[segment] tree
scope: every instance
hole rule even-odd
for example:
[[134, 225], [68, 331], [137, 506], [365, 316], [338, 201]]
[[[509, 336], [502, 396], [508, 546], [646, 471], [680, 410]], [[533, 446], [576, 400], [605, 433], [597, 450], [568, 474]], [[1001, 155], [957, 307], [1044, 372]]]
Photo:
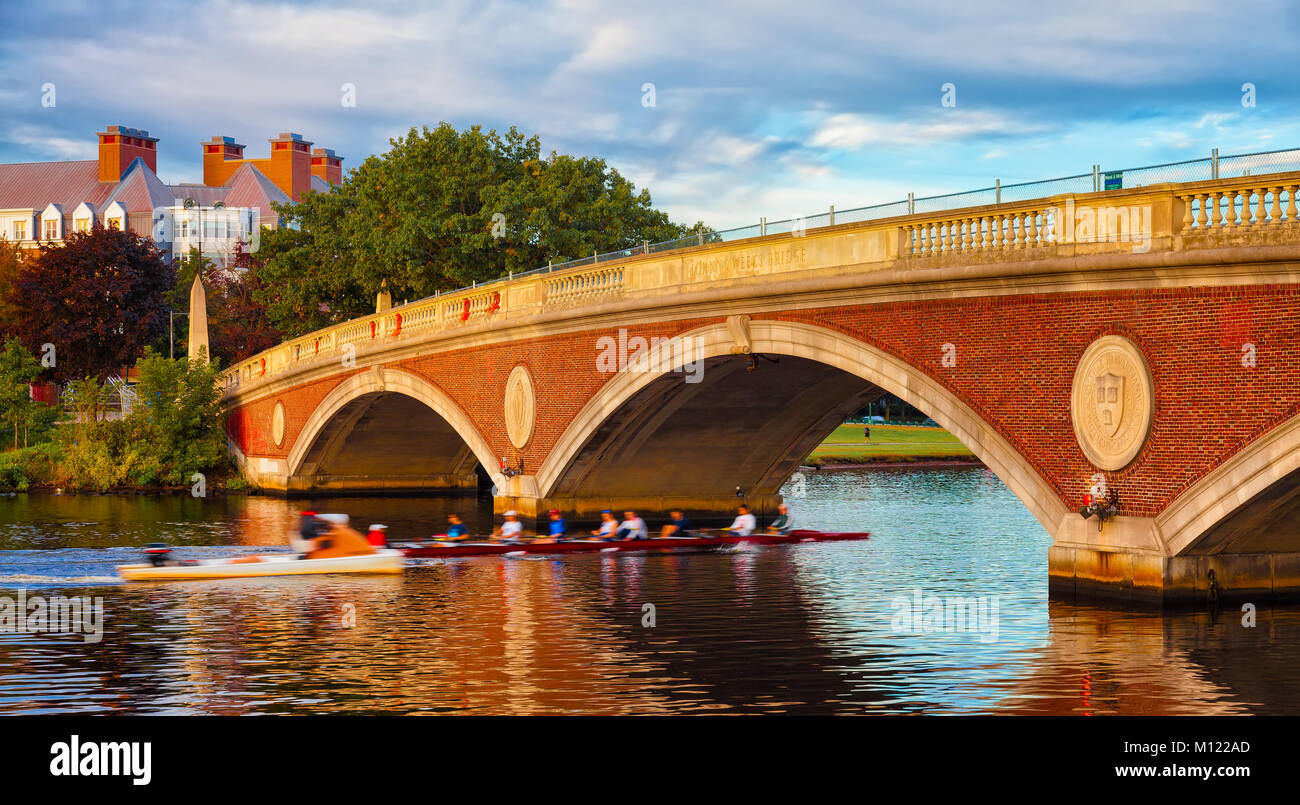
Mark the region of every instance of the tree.
[[137, 234], [97, 225], [88, 233], [71, 233], [63, 245], [45, 244], [36, 258], [24, 260], [15, 285], [14, 302], [18, 308], [19, 334], [30, 349], [38, 352], [46, 342], [55, 346], [54, 379], [109, 376], [134, 363], [146, 346], [166, 337], [168, 321], [165, 294], [175, 283], [175, 272], [149, 240]]
[[445, 123], [434, 129], [424, 128], [392, 140], [390, 151], [367, 159], [328, 194], [310, 194], [296, 205], [277, 207], [284, 226], [264, 233], [257, 256], [264, 264], [253, 271], [261, 281], [253, 296], [265, 306], [270, 323], [290, 337], [339, 321], [373, 312], [373, 300], [384, 280], [396, 299], [415, 299], [556, 262], [672, 239], [697, 230], [672, 223], [666, 214], [653, 208], [649, 192], [637, 189], [602, 159], [552, 154], [543, 157], [537, 136], [526, 137], [513, 128], [503, 135], [474, 126], [462, 132]]
[[143, 447], [140, 466], [149, 477], [137, 477], [138, 481], [149, 483], [160, 480], [170, 484], [187, 483], [191, 473], [220, 465], [226, 457], [224, 422], [220, 407], [220, 387], [216, 381], [219, 369], [216, 363], [184, 359], [172, 360], [148, 350], [137, 364], [139, 378], [136, 388], [137, 403], [126, 420], [130, 444]]
[[24, 249], [4, 238], [0, 238], [0, 338], [16, 334], [19, 317], [18, 313], [20, 309], [15, 298], [15, 288], [25, 257]]
[[24, 433], [24, 447], [32, 425], [41, 426], [49, 419], [40, 409], [49, 409], [46, 405], [30, 398], [30, 384], [43, 371], [40, 363], [22, 344], [17, 338], [6, 338], [0, 357], [0, 420], [7, 425], [12, 423], [14, 436], [14, 448], [18, 448], [20, 431]]

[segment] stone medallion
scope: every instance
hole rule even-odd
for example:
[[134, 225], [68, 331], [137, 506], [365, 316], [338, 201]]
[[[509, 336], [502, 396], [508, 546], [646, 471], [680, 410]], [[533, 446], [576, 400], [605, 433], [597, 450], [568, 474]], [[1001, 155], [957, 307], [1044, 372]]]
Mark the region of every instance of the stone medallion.
[[1080, 359], [1073, 381], [1071, 404], [1071, 415], [1077, 440], [1086, 457], [1099, 469], [1111, 471], [1121, 469], [1130, 463], [1141, 449], [1147, 438], [1154, 410], [1153, 381], [1144, 356], [1132, 342], [1120, 336], [1110, 335], [1098, 339], [1089, 346]]
[[514, 447], [521, 449], [527, 444], [533, 432], [536, 416], [534, 387], [529, 372], [522, 364], [514, 368], [508, 378], [505, 389], [504, 410], [507, 433]]
[[286, 420], [285, 417], [285, 410], [282, 402], [277, 401], [272, 414], [271, 433], [274, 442], [277, 447], [282, 446], [285, 435]]

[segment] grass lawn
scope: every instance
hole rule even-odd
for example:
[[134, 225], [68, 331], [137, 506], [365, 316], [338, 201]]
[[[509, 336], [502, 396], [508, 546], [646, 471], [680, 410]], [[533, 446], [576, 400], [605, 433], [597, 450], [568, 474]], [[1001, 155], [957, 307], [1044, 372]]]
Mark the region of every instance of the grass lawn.
[[870, 442], [863, 439], [863, 425], [841, 425], [808, 457], [807, 464], [865, 463], [899, 463], [930, 460], [975, 460], [974, 455], [951, 434], [942, 428], [889, 425], [872, 425]]

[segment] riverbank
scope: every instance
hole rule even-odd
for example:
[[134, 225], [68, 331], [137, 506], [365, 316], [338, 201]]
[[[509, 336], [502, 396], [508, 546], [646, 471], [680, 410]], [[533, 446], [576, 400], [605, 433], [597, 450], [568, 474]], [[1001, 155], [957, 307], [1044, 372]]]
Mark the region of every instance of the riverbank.
[[870, 426], [870, 439], [866, 439], [864, 425], [841, 425], [805, 459], [805, 463], [823, 469], [866, 468], [880, 466], [981, 466], [982, 462], [952, 434], [942, 428], [891, 424]]

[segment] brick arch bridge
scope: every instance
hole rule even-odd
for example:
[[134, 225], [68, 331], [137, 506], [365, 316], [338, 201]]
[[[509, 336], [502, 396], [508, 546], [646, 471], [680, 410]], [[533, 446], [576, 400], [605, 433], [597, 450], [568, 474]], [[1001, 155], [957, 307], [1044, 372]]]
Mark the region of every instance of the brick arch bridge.
[[[268, 491], [309, 494], [339, 490], [470, 489], [490, 477], [498, 510], [593, 512], [612, 506], [714, 512], [732, 507], [737, 485], [768, 511], [796, 466], [844, 417], [886, 391], [909, 401], [951, 431], [1012, 489], [1053, 539], [1048, 561], [1054, 589], [1164, 600], [1205, 597], [1210, 569], [1228, 593], [1263, 597], [1300, 592], [1300, 223], [1295, 200], [1300, 174], [1154, 186], [839, 225], [527, 275], [402, 306], [294, 339], [231, 369], [224, 397], [232, 448], [251, 482]], [[1131, 459], [1114, 470], [1093, 464], [1075, 430], [1072, 384], [1090, 346], [1104, 336], [1121, 336], [1149, 368], [1149, 421]], [[1075, 512], [1099, 473], [1120, 496], [1120, 516], [1102, 531]]]

